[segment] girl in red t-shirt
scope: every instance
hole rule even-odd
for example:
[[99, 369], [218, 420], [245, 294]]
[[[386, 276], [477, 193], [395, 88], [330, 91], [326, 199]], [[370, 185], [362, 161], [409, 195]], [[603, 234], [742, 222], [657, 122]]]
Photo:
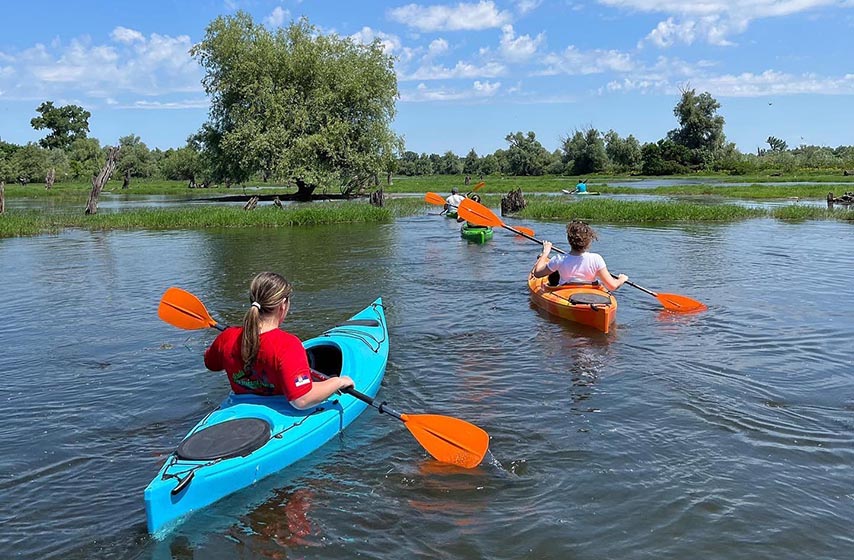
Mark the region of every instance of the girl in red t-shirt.
[[243, 326], [226, 328], [205, 352], [204, 360], [207, 368], [213, 371], [226, 370], [232, 390], [236, 393], [252, 393], [262, 395], [283, 395], [296, 409], [307, 409], [323, 401], [336, 392], [353, 386], [353, 380], [346, 376], [334, 377], [321, 381], [313, 382], [305, 350], [299, 338], [278, 328], [289, 311], [292, 286], [283, 276], [272, 272], [262, 272], [254, 277], [250, 285], [251, 305], [244, 317]]

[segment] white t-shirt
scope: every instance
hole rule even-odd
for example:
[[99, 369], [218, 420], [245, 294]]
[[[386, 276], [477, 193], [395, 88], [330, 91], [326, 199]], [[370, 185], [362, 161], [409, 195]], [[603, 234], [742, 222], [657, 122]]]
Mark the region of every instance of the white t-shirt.
[[555, 256], [548, 261], [548, 269], [552, 272], [558, 271], [560, 275], [560, 280], [561, 284], [572, 282], [593, 282], [596, 278], [599, 270], [606, 267], [604, 260], [600, 255], [596, 253], [585, 252], [580, 255], [574, 255], [568, 254]]
[[466, 198], [459, 194], [452, 194], [446, 198], [446, 203], [454, 207], [452, 210], [456, 210], [456, 207]]

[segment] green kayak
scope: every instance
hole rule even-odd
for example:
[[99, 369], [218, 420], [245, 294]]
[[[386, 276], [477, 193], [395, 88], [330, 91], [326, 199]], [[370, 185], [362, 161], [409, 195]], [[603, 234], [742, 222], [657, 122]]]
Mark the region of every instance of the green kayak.
[[469, 225], [466, 221], [461, 228], [461, 237], [469, 241], [480, 243], [484, 243], [485, 242], [493, 237], [493, 229], [490, 227], [485, 227]]
[[450, 210], [446, 212], [445, 212], [444, 216], [447, 218], [457, 219], [458, 215], [456, 210]]

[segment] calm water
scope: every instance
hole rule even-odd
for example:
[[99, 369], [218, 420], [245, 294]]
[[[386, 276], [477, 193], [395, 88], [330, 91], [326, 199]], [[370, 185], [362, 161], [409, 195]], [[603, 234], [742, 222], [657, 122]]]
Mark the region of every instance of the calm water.
[[[530, 307], [525, 280], [539, 247], [500, 231], [485, 246], [464, 243], [452, 221], [424, 214], [388, 225], [217, 232], [71, 232], [56, 236], [0, 240], [0, 371], [4, 376], [0, 414], [0, 558], [356, 558], [601, 558], [841, 559], [854, 557], [854, 371], [851, 350], [854, 316], [849, 274], [854, 267], [852, 224], [825, 222], [791, 224], [761, 219], [726, 225], [659, 227], [602, 226], [596, 246], [613, 269], [652, 289], [689, 295], [710, 305], [703, 315], [679, 316], [663, 312], [655, 299], [626, 285], [621, 291], [617, 328], [607, 336], [553, 320]], [[179, 331], [156, 318], [157, 301], [168, 286], [176, 284], [197, 294], [220, 321], [237, 322], [246, 308], [248, 278], [264, 268], [281, 271], [295, 282], [297, 291], [287, 327], [305, 339], [336, 323], [381, 295], [387, 304], [392, 353], [380, 397], [402, 412], [447, 414], [469, 420], [490, 432], [492, 462], [470, 472], [435, 463], [397, 421], [368, 409], [342, 436], [293, 467], [194, 515], [163, 542], [146, 534], [142, 490], [188, 429], [227, 394], [226, 378], [204, 370], [201, 353], [216, 333]], [[526, 222], [541, 237], [563, 242], [562, 224]]]

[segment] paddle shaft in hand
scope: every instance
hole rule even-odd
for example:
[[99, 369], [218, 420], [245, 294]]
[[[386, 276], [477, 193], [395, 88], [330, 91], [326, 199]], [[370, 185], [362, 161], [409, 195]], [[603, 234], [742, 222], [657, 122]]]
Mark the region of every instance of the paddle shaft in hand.
[[[352, 387], [348, 387], [343, 391], [375, 408], [381, 413], [386, 413], [402, 421], [410, 432], [428, 453], [441, 462], [453, 464], [466, 468], [473, 468], [480, 464], [488, 450], [489, 436], [484, 430], [466, 421], [448, 416], [425, 414], [401, 414], [383, 403], [377, 404], [374, 399]], [[226, 328], [211, 317], [203, 303], [193, 294], [177, 287], [169, 287], [162, 297], [158, 309], [158, 316], [167, 323], [185, 330], [196, 330], [206, 328], [215, 328], [222, 331]], [[325, 374], [312, 370], [313, 374], [324, 379], [329, 379]]]
[[[464, 219], [486, 226], [500, 226], [508, 229], [543, 246], [544, 242], [530, 235], [525, 234], [503, 223], [501, 219], [486, 207], [470, 199], [465, 199], [458, 208], [458, 215]], [[702, 303], [689, 297], [677, 294], [657, 293], [627, 280], [627, 284], [657, 298], [662, 305], [669, 310], [683, 312], [693, 312], [705, 310], [706, 306]], [[553, 245], [552, 250], [561, 254], [567, 253]], [[612, 274], [615, 278], [619, 276]]]

